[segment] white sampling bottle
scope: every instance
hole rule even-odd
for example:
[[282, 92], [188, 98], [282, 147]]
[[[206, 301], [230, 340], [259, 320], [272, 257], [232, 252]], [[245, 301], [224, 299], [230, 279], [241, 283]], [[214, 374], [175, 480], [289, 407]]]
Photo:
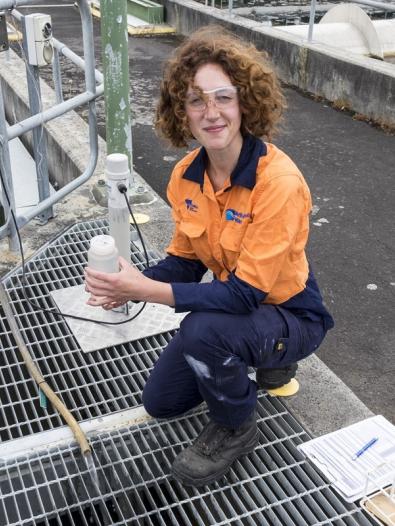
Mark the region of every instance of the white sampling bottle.
[[131, 239], [129, 210], [125, 198], [125, 194], [121, 193], [119, 188], [122, 184], [127, 190], [129, 186], [129, 178], [130, 174], [128, 164], [128, 157], [124, 154], [114, 153], [107, 156], [105, 172], [107, 177], [108, 195], [109, 231], [110, 235], [114, 238], [118, 253], [130, 263], [131, 257], [130, 251], [131, 247]]
[[118, 251], [115, 245], [114, 237], [107, 235], [97, 235], [90, 240], [90, 247], [88, 251], [88, 266], [95, 270], [108, 273], [115, 273], [119, 272]]

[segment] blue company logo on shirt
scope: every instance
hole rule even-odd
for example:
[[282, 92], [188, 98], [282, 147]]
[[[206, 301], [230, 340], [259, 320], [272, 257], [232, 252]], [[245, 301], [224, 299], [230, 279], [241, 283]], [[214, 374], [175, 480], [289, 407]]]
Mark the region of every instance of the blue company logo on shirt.
[[233, 209], [227, 209], [225, 212], [225, 216], [227, 221], [233, 221], [237, 223], [242, 223], [243, 219], [252, 217], [250, 213], [245, 213], [239, 212]]
[[197, 212], [199, 206], [193, 203], [192, 199], [185, 199], [185, 201], [187, 209], [188, 210], [192, 212]]

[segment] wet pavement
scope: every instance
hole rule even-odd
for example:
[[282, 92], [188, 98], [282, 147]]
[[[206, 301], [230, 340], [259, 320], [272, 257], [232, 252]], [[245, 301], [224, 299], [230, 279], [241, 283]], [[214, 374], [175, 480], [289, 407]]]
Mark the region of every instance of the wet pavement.
[[[317, 355], [376, 414], [382, 414], [395, 424], [395, 400], [393, 383], [395, 368], [395, 238], [394, 215], [395, 189], [395, 137], [349, 115], [331, 108], [325, 101], [316, 101], [292, 89], [286, 89], [288, 107], [282, 132], [274, 142], [291, 156], [303, 172], [312, 192], [314, 207], [311, 222], [311, 234], [308, 252], [328, 307], [335, 318], [336, 326], [328, 335]], [[168, 148], [156, 137], [152, 123], [162, 64], [180, 40], [177, 36], [129, 38], [133, 149], [134, 165], [138, 173], [164, 198], [167, 181], [173, 165], [186, 152]], [[82, 53], [81, 33], [78, 10], [67, 2], [60, 2], [61, 7], [30, 8], [23, 11], [43, 11], [52, 14], [55, 36], [78, 54]], [[81, 76], [69, 65], [62, 78], [66, 97], [82, 89]], [[94, 20], [97, 65], [100, 70], [100, 21]], [[99, 133], [105, 136], [103, 99], [98, 103]], [[50, 77], [50, 71], [43, 72], [43, 76]]]

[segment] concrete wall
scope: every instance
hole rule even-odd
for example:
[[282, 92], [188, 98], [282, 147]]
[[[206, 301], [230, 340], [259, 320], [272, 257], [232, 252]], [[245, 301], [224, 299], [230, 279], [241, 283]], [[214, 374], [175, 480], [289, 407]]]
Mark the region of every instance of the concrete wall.
[[340, 49], [316, 43], [309, 44], [301, 38], [270, 27], [265, 27], [254, 21], [235, 15], [230, 18], [227, 10], [221, 11], [190, 0], [159, 0], [165, 6], [165, 18], [168, 23], [176, 27], [177, 32], [187, 35], [205, 24], [218, 23], [244, 38], [251, 41], [260, 49], [267, 50], [281, 79], [286, 83], [324, 98], [363, 115], [367, 118], [385, 126], [395, 128], [395, 65], [377, 60], [344, 52]]

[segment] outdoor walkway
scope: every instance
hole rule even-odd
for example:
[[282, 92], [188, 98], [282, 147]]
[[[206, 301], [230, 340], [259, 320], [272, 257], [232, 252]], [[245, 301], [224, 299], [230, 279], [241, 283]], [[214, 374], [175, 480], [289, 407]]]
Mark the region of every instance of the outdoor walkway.
[[[316, 101], [291, 89], [286, 89], [288, 107], [282, 132], [274, 142], [291, 156], [303, 172], [311, 189], [314, 203], [309, 250], [310, 260], [314, 267], [327, 304], [335, 318], [336, 326], [329, 334], [318, 355], [374, 413], [383, 415], [395, 423], [395, 410], [393, 380], [394, 368], [393, 350], [395, 346], [395, 267], [394, 263], [395, 237], [393, 204], [395, 200], [394, 167], [395, 163], [395, 137], [354, 118], [347, 113], [335, 110], [324, 101]], [[162, 64], [179, 42], [180, 37], [170, 35], [165, 37], [129, 38], [131, 97], [133, 125], [134, 164], [137, 171], [164, 199], [167, 182], [173, 165], [185, 152], [166, 148], [156, 136], [152, 125], [155, 102], [158, 92]], [[45, 8], [52, 15], [55, 35], [77, 53], [82, 54], [78, 11], [73, 7]], [[63, 81], [71, 94], [80, 89], [81, 75], [70, 66]], [[101, 58], [100, 21], [94, 20], [95, 44], [97, 64], [100, 70]], [[99, 133], [105, 136], [103, 100], [98, 103]], [[39, 8], [28, 8], [25, 12], [31, 12]], [[46, 0], [47, 5], [54, 5], [50, 0]]]
[[[166, 524], [252, 524], [272, 526], [329, 524], [362, 526], [370, 523], [358, 508], [340, 501], [329, 486], [298, 453], [296, 445], [309, 438], [306, 429], [325, 429], [328, 411], [350, 420], [357, 418], [348, 404], [352, 392], [335, 390], [325, 370], [314, 357], [301, 367], [301, 390], [296, 400], [305, 400], [304, 415], [316, 419], [302, 429], [293, 399], [284, 404], [263, 394], [259, 403], [260, 445], [251, 457], [238, 463], [225, 481], [216, 484], [213, 491], [184, 489], [168, 477], [170, 459], [198, 432], [207, 416], [204, 409], [169, 424], [153, 421], [95, 437], [93, 445], [99, 470], [100, 496], [95, 488], [74, 444], [1, 467], [0, 523], [27, 524], [33, 516], [44, 525], [48, 519], [63, 526], [85, 524]], [[395, 332], [394, 325], [395, 299], [395, 234], [393, 225], [395, 137], [291, 89], [286, 89], [288, 108], [282, 130], [275, 142], [297, 162], [310, 185], [314, 203], [309, 254], [328, 306], [336, 319], [336, 325], [317, 354], [372, 411], [395, 422], [393, 386]], [[64, 324], [50, 323], [39, 314], [24, 311], [17, 271], [7, 277], [14, 307], [40, 363], [79, 420], [92, 419], [141, 404], [141, 389], [155, 358], [171, 336], [167, 334], [116, 349], [116, 356], [106, 350], [97, 355], [82, 355]], [[137, 171], [165, 200], [165, 188], [172, 166], [185, 153], [166, 148], [153, 133], [152, 118], [163, 61], [180, 40], [175, 36], [129, 39], [131, 92], [133, 120], [134, 162]], [[26, 379], [6, 323], [0, 312], [5, 353], [1, 354], [3, 421], [0, 438], [3, 442], [61, 426], [60, 416], [38, 409], [36, 391]], [[77, 225], [54, 241], [59, 232], [45, 226], [48, 244], [30, 261], [33, 271], [31, 287], [40, 297], [61, 283], [74, 284], [81, 281], [88, 236], [106, 226], [99, 217]], [[55, 36], [81, 55], [79, 14], [72, 5], [35, 9], [52, 13]], [[160, 225], [152, 237], [152, 225], [168, 222], [159, 199], [150, 209], [151, 222], [142, 228], [157, 250], [163, 250], [167, 239]], [[80, 75], [69, 67], [63, 80], [70, 93], [80, 90]], [[81, 209], [74, 208], [71, 196], [67, 218], [55, 218], [69, 229], [71, 220], [81, 221]], [[95, 45], [100, 69], [99, 21], [95, 21]], [[104, 135], [103, 101], [98, 102], [100, 133]]]

